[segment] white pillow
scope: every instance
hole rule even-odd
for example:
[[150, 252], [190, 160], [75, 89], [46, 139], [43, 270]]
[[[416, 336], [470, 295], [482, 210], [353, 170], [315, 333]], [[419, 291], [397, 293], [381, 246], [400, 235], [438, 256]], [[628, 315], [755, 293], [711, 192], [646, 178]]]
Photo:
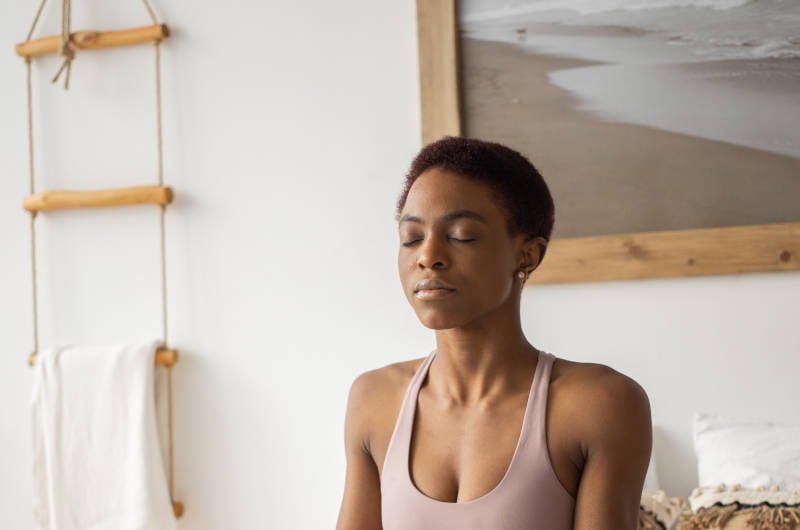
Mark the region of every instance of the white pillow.
[[800, 425], [790, 425], [760, 420], [736, 419], [699, 412], [694, 415], [694, 446], [698, 464], [699, 486], [709, 486], [721, 484], [738, 484], [745, 488], [752, 488], [776, 486], [791, 490], [800, 488]]

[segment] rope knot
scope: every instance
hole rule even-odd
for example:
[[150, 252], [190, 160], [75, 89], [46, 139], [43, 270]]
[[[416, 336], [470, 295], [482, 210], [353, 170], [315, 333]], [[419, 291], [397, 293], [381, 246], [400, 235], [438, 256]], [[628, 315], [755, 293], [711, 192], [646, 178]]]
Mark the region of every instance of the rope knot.
[[66, 70], [64, 85], [66, 91], [69, 87], [69, 80], [71, 67], [71, 63], [76, 55], [70, 45], [71, 33], [70, 29], [71, 9], [71, 0], [63, 0], [62, 9], [62, 25], [61, 40], [62, 44], [60, 52], [60, 56], [64, 59], [61, 66], [52, 81], [54, 83], [57, 81], [63, 71]]
[[75, 56], [74, 49], [70, 45], [69, 39], [65, 39], [62, 43], [61, 49], [59, 54], [67, 60], [73, 60]]
[[62, 38], [62, 46], [59, 54], [64, 60], [61, 66], [51, 82], [55, 83], [58, 79], [63, 71], [66, 70], [64, 85], [66, 91], [69, 87], [69, 80], [71, 67], [71, 63], [74, 59], [75, 55], [75, 51], [70, 45], [69, 38]]

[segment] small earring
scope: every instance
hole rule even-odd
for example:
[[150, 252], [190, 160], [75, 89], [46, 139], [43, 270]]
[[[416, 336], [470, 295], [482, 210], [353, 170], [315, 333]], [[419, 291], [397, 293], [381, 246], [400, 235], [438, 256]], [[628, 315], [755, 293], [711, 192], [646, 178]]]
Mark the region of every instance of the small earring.
[[524, 271], [522, 270], [520, 270], [519, 272], [518, 270], [517, 277], [520, 279], [524, 279], [526, 275]]

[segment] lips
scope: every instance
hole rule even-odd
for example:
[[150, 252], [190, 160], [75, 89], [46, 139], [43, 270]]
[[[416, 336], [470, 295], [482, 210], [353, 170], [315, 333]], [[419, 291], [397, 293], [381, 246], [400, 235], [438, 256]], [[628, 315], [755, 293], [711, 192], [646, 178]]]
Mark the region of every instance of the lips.
[[448, 284], [440, 280], [436, 279], [424, 279], [416, 284], [414, 291], [416, 293], [423, 290], [440, 290], [453, 291], [456, 289]]

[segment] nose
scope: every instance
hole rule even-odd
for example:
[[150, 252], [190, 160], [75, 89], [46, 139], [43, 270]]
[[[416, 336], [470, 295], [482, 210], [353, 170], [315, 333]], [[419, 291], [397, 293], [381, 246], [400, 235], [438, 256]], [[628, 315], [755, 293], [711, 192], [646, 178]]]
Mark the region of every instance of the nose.
[[449, 260], [446, 254], [443, 242], [437, 236], [430, 236], [424, 240], [418, 248], [417, 264], [419, 268], [423, 269], [427, 268], [434, 269], [440, 269], [445, 268], [449, 265]]

